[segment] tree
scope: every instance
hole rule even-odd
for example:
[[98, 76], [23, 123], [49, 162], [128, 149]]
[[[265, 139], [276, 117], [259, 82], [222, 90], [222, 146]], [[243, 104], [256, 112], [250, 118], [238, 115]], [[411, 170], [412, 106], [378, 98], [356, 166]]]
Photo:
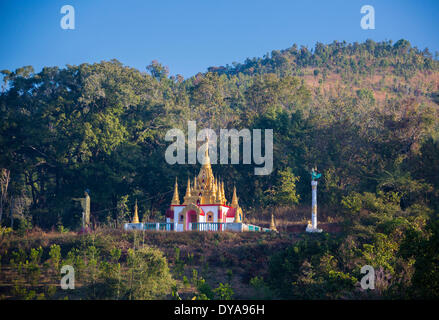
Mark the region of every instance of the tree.
[[10, 180], [10, 171], [4, 168], [2, 168], [0, 174], [0, 188], [1, 192], [0, 197], [0, 228], [2, 225], [2, 220], [4, 208], [4, 206], [7, 200], [8, 192], [8, 188]]
[[126, 222], [130, 220], [130, 212], [127, 204], [128, 200], [128, 195], [123, 195], [119, 200], [117, 206], [117, 218], [118, 226], [122, 226], [124, 222]]
[[285, 169], [278, 172], [279, 176], [277, 185], [272, 188], [267, 190], [266, 202], [271, 206], [275, 207], [282, 206], [289, 206], [299, 203], [300, 196], [296, 192], [296, 183], [300, 178], [295, 176], [292, 172], [290, 167]]
[[176, 282], [172, 279], [167, 262], [160, 250], [146, 247], [137, 250], [129, 249], [128, 254], [129, 277], [126, 296], [130, 299], [139, 299], [146, 300], [162, 298], [165, 295], [170, 293], [172, 288]]
[[437, 251], [439, 243], [439, 220], [432, 220], [427, 228], [428, 233], [426, 237], [424, 237], [417, 232], [406, 233], [408, 234], [404, 244], [405, 248], [411, 248], [405, 251], [405, 257], [415, 257], [415, 272], [413, 276], [411, 291], [415, 297], [425, 299], [437, 299], [439, 296], [439, 255]]
[[168, 77], [169, 72], [169, 68], [166, 66], [164, 66], [156, 60], [153, 60], [150, 65], [148, 65], [146, 69], [151, 73], [151, 76], [160, 81], [161, 80]]

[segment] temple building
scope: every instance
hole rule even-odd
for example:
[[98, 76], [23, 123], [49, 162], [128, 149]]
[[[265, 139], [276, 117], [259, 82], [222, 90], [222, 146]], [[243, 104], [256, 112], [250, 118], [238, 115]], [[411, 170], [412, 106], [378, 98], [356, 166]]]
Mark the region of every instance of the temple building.
[[236, 186], [233, 190], [233, 194], [231, 202], [226, 201], [224, 182], [220, 178], [213, 175], [211, 164], [207, 148], [206, 147], [204, 162], [198, 175], [192, 181], [188, 177], [185, 195], [181, 203], [178, 188], [178, 182], [176, 178], [175, 182], [173, 195], [169, 209], [166, 212], [166, 222], [139, 222], [137, 200], [134, 209], [134, 214], [132, 223], [126, 223], [124, 227], [127, 230], [185, 231], [233, 231], [237, 232], [252, 231], [277, 231], [273, 227], [270, 229], [244, 223], [243, 211], [239, 205], [238, 200]]
[[[180, 204], [177, 179], [175, 182], [174, 192], [170, 207], [166, 213], [166, 222], [175, 224], [178, 231], [184, 231], [193, 230], [194, 226], [199, 228], [204, 226], [208, 228], [213, 227], [203, 223], [242, 223], [243, 219], [243, 213], [238, 203], [238, 199], [236, 191], [236, 187], [234, 187], [232, 201], [228, 204], [225, 194], [224, 182], [218, 177], [214, 177], [208, 153], [208, 149], [205, 150], [205, 160], [198, 175], [192, 181], [188, 178], [185, 196]], [[221, 224], [217, 227], [221, 228]]]

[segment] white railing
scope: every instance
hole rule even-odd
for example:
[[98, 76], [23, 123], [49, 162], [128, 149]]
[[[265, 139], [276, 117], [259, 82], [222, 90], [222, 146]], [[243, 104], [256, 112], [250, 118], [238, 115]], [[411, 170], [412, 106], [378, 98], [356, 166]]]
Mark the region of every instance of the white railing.
[[[195, 222], [193, 223], [188, 223], [188, 231], [230, 231], [241, 232], [245, 231], [256, 232], [268, 232], [272, 230], [251, 224], [235, 223], [213, 222]], [[159, 223], [151, 222], [149, 223], [126, 223], [124, 227], [126, 231], [127, 230], [134, 230], [157, 231], [183, 231], [183, 224], [173, 223]]]
[[226, 227], [226, 223], [216, 222], [197, 222], [195, 223], [190, 223], [189, 225], [189, 229], [192, 231], [225, 231]]
[[174, 223], [126, 223], [124, 227], [126, 231], [127, 230], [145, 230], [164, 231], [173, 231], [174, 229]]
[[146, 230], [166, 231], [174, 231], [174, 223], [144, 223], [144, 225], [143, 229]]

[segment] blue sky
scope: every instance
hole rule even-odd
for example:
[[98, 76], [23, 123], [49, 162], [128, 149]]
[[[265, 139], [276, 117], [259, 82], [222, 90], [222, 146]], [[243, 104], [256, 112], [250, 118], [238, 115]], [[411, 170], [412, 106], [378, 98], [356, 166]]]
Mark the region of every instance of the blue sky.
[[[317, 42], [329, 43], [335, 40], [351, 42], [362, 42], [369, 38], [377, 41], [406, 39], [422, 50], [427, 46], [432, 53], [439, 50], [439, 1], [406, 1], [366, 0], [324, 1], [230, 0], [162, 0], [158, 1], [138, 0], [115, 1], [109, 0], [50, 0], [46, 1], [0, 0], [0, 69], [14, 70], [25, 65], [31, 65], [39, 72], [43, 66], [64, 66], [68, 64], [92, 63], [115, 58], [125, 64], [143, 70], [154, 59], [170, 67], [171, 74], [181, 74], [186, 77], [206, 71], [207, 67], [241, 62], [248, 58], [259, 57], [269, 52], [289, 47], [294, 43], [311, 47]], [[75, 8], [75, 30], [63, 30], [60, 26], [61, 15], [60, 8], [67, 3]], [[361, 17], [360, 8], [368, 4], [375, 7], [375, 30], [363, 30], [360, 26]]]

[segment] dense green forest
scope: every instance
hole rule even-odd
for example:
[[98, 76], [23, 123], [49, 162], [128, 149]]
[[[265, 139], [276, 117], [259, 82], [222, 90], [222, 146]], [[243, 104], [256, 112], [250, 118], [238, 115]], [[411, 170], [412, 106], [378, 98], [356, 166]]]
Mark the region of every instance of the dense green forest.
[[[178, 127], [186, 132], [188, 120], [196, 120], [198, 128], [274, 129], [274, 171], [268, 176], [255, 176], [250, 165], [214, 165], [214, 173], [223, 176], [227, 191], [237, 187], [240, 204], [247, 219], [263, 220], [268, 212], [275, 211], [279, 221], [292, 219], [295, 211], [310, 204], [310, 168], [316, 166], [323, 175], [319, 185], [319, 210], [327, 221], [338, 221], [344, 230], [337, 236], [327, 234], [294, 242], [271, 254], [266, 274], [254, 274], [253, 283], [282, 298], [330, 298], [351, 297], [362, 265], [369, 264], [381, 269], [382, 279], [379, 295], [387, 297], [439, 297], [438, 219], [439, 205], [439, 62], [429, 51], [413, 48], [407, 40], [377, 42], [369, 40], [363, 43], [334, 42], [327, 45], [319, 43], [312, 50], [294, 45], [290, 48], [227, 66], [212, 67], [187, 79], [179, 75], [171, 76], [166, 66], [154, 60], [143, 72], [124, 65], [116, 60], [62, 68], [47, 67], [37, 74], [30, 65], [13, 71], [3, 70], [3, 83], [0, 98], [0, 157], [1, 179], [0, 224], [23, 232], [32, 228], [78, 230], [82, 211], [72, 198], [82, 196], [84, 189], [90, 189], [92, 222], [96, 225], [118, 227], [130, 218], [134, 201], [138, 199], [140, 218], [146, 221], [162, 219], [171, 199], [174, 180], [184, 181], [198, 173], [199, 165], [168, 165], [163, 157], [169, 144], [164, 138], [167, 130]], [[180, 184], [180, 194], [184, 194], [185, 184]]]

